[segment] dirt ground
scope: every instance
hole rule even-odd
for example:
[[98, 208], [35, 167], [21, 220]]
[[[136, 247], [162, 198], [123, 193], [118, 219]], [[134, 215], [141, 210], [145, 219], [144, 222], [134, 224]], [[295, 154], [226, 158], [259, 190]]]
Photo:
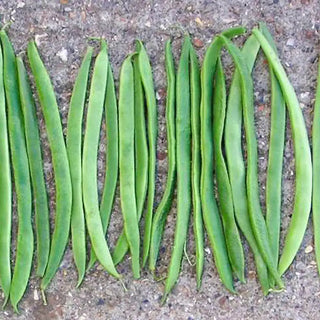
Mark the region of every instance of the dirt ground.
[[[160, 200], [165, 183], [167, 170], [166, 147], [166, 136], [164, 117], [165, 94], [164, 43], [169, 38], [173, 38], [174, 54], [178, 57], [184, 32], [191, 33], [201, 61], [205, 50], [215, 34], [226, 28], [241, 24], [251, 29], [259, 21], [266, 21], [276, 40], [281, 58], [301, 103], [310, 136], [316, 80], [317, 58], [319, 54], [320, 10], [319, 0], [262, 0], [190, 1], [186, 0], [140, 1], [85, 1], [63, 0], [40, 1], [24, 0], [14, 1], [0, 0], [0, 19], [2, 23], [13, 21], [9, 33], [17, 53], [25, 50], [28, 40], [35, 37], [39, 45], [39, 49], [51, 76], [57, 96], [65, 129], [71, 90], [89, 37], [104, 37], [108, 40], [110, 59], [117, 79], [121, 63], [127, 54], [134, 50], [134, 40], [139, 38], [144, 41], [152, 63], [157, 93], [159, 126], [156, 202]], [[205, 252], [205, 269], [202, 288], [197, 293], [194, 268], [185, 258], [179, 281], [163, 308], [160, 303], [164, 282], [156, 282], [148, 271], [144, 271], [140, 280], [133, 280], [128, 257], [118, 268], [123, 275], [128, 291], [124, 291], [120, 283], [109, 276], [98, 266], [88, 273], [80, 289], [75, 289], [76, 273], [70, 245], [59, 270], [47, 291], [48, 306], [43, 306], [38, 281], [33, 272], [28, 289], [20, 305], [21, 315], [15, 315], [10, 306], [0, 313], [0, 319], [26, 319], [30, 320], [61, 319], [164, 319], [186, 320], [227, 319], [290, 319], [303, 320], [320, 318], [320, 284], [315, 264], [314, 254], [305, 248], [313, 244], [312, 227], [310, 223], [300, 251], [296, 259], [284, 277], [286, 288], [285, 292], [272, 294], [264, 298], [257, 282], [252, 256], [246, 245], [247, 284], [236, 284], [239, 295], [230, 295], [219, 281], [207, 241]], [[261, 55], [254, 73], [255, 85], [256, 119], [259, 154], [261, 202], [264, 203], [265, 170], [267, 162], [270, 106], [268, 70]], [[283, 230], [287, 227], [292, 209], [294, 189], [294, 161], [290, 128], [287, 132], [286, 148], [284, 158], [283, 199]], [[168, 221], [158, 269], [159, 275], [165, 276], [170, 257], [174, 228], [175, 204]], [[50, 154], [41, 113], [41, 133], [44, 149], [45, 168], [49, 194], [53, 200], [54, 186]], [[123, 224], [117, 196], [109, 233], [109, 244], [113, 245]], [[102, 189], [104, 172], [104, 135], [99, 160], [99, 188]], [[193, 236], [190, 228], [188, 248], [189, 256], [194, 260]], [[230, 60], [227, 56], [224, 60], [230, 78], [233, 68]]]

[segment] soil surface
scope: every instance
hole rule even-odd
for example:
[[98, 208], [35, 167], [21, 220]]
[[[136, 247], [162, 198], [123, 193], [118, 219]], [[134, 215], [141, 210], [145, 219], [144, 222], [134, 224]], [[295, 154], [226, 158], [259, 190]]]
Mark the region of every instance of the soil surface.
[[[187, 31], [192, 37], [201, 61], [205, 50], [215, 34], [228, 27], [242, 25], [250, 29], [260, 21], [265, 21], [274, 35], [282, 61], [299, 98], [310, 136], [316, 82], [317, 58], [319, 54], [320, 11], [319, 0], [262, 0], [190, 1], [186, 0], [174, 1], [167, 0], [159, 1], [84, 1], [64, 0], [42, 1], [22, 0], [16, 1], [0, 0], [0, 19], [2, 23], [13, 22], [8, 31], [17, 53], [25, 51], [28, 40], [35, 38], [54, 85], [65, 131], [71, 90], [88, 41], [88, 37], [105, 37], [108, 42], [110, 58], [118, 85], [119, 67], [127, 54], [134, 51], [134, 42], [137, 38], [144, 41], [152, 63], [157, 94], [159, 127], [156, 203], [160, 200], [165, 185], [167, 169], [165, 113], [166, 80], [164, 66], [164, 42], [172, 37], [175, 57], [179, 56], [183, 34]], [[239, 295], [232, 295], [223, 286], [218, 277], [208, 242], [205, 251], [205, 268], [202, 287], [197, 292], [194, 267], [184, 259], [179, 280], [165, 306], [160, 305], [164, 282], [154, 280], [149, 271], [144, 271], [140, 280], [133, 280], [128, 256], [118, 268], [124, 278], [124, 282], [128, 290], [124, 291], [120, 282], [112, 278], [98, 266], [88, 272], [80, 289], [75, 288], [77, 278], [70, 244], [56, 276], [46, 292], [48, 305], [43, 305], [38, 281], [33, 270], [29, 286], [20, 306], [21, 315], [15, 315], [10, 305], [0, 313], [0, 319], [54, 320], [59, 319], [142, 319], [204, 320], [209, 319], [297, 319], [319, 319], [320, 309], [320, 284], [313, 249], [312, 226], [310, 222], [297, 258], [284, 276], [286, 290], [263, 297], [256, 275], [251, 252], [245, 243], [247, 284], [235, 283]], [[265, 182], [268, 151], [270, 107], [270, 88], [268, 70], [264, 57], [260, 55], [254, 72], [255, 90], [256, 123], [259, 152], [259, 167], [261, 202], [264, 209], [265, 195]], [[291, 131], [288, 123], [283, 173], [282, 240], [292, 211], [294, 191], [294, 162]], [[158, 277], [166, 275], [172, 248], [176, 207], [175, 203], [169, 216], [158, 266]], [[42, 115], [39, 109], [45, 169], [52, 218], [54, 215], [54, 184], [50, 153]], [[118, 193], [107, 240], [112, 248], [122, 227]], [[103, 187], [105, 160], [105, 137], [103, 132], [99, 157], [99, 191]], [[194, 247], [191, 226], [187, 249], [191, 260], [194, 261]], [[229, 83], [234, 68], [229, 57], [225, 55], [224, 59]], [[16, 215], [14, 219], [13, 246], [16, 238]], [[237, 41], [240, 45], [246, 37], [240, 37]]]

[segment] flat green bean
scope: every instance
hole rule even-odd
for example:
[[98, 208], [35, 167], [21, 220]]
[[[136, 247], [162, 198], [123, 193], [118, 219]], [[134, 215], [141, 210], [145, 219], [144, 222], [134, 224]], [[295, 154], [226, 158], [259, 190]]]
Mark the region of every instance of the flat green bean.
[[100, 216], [99, 205], [97, 181], [97, 157], [100, 132], [107, 82], [107, 78], [109, 65], [106, 42], [102, 39], [101, 44], [101, 49], [96, 59], [91, 82], [85, 132], [83, 147], [82, 169], [83, 197], [85, 211], [85, 215], [87, 227], [93, 249], [98, 260], [108, 273], [117, 278], [121, 278], [114, 266], [106, 240]]
[[214, 151], [214, 156], [215, 172], [217, 184], [219, 205], [224, 231], [228, 253], [232, 269], [241, 282], [245, 282], [244, 269], [244, 258], [243, 249], [237, 225], [236, 224], [232, 199], [232, 193], [226, 165], [223, 154], [222, 145], [225, 119], [226, 101], [226, 91], [225, 78], [220, 57], [217, 63], [215, 77], [215, 84], [213, 96], [213, 129]]
[[8, 135], [7, 118], [4, 82], [2, 48], [0, 51], [0, 133], [1, 137], [0, 150], [0, 173], [1, 171], [0, 180], [0, 223], [1, 227], [0, 238], [0, 282], [4, 296], [4, 302], [3, 306], [5, 306], [9, 297], [11, 280], [10, 250], [11, 236], [12, 203], [12, 197], [11, 174]]
[[[134, 81], [134, 129], [135, 151], [135, 189], [136, 195], [137, 217], [139, 223], [142, 215], [148, 188], [148, 148], [146, 132], [146, 127], [144, 111], [145, 107], [143, 90], [139, 68], [138, 61], [138, 55], [133, 55]], [[118, 240], [112, 255], [115, 265], [121, 261], [128, 250], [128, 244], [125, 236], [125, 232], [123, 231]]]
[[[101, 203], [100, 204], [100, 214], [104, 233], [106, 234], [114, 200], [118, 177], [118, 127], [118, 115], [116, 94], [111, 64], [109, 64], [106, 93], [105, 102], [106, 132], [107, 139], [106, 154], [106, 170], [104, 186]], [[87, 268], [90, 269], [96, 260], [96, 256], [91, 248], [90, 260]], [[114, 263], [116, 265], [115, 260]]]
[[[248, 210], [247, 198], [246, 194], [245, 167], [242, 151], [242, 104], [241, 93], [240, 76], [238, 70], [236, 69], [233, 76], [228, 96], [224, 140], [229, 177], [231, 186], [235, 216], [240, 229], [248, 242], [253, 252], [258, 275], [264, 295], [267, 295], [269, 291], [269, 286], [268, 271], [265, 263], [261, 255], [252, 230]], [[242, 49], [242, 53], [250, 72], [252, 71], [260, 46], [254, 35], [250, 35]]]
[[320, 60], [319, 62], [318, 71], [318, 75], [317, 79], [318, 81], [316, 93], [316, 97], [314, 109], [314, 114], [312, 134], [313, 160], [313, 197], [312, 201], [313, 215], [314, 241], [316, 259], [319, 273], [320, 275], [320, 203], [319, 199], [320, 185], [320, 179], [319, 175], [320, 169]]
[[36, 108], [28, 78], [27, 72], [24, 66], [22, 58], [18, 57], [16, 61], [19, 81], [20, 98], [24, 122], [27, 149], [34, 200], [36, 229], [37, 247], [37, 275], [43, 277], [48, 260], [50, 248], [50, 238], [49, 215], [48, 202], [43, 170], [43, 164], [41, 150], [41, 145], [37, 121]]
[[196, 266], [197, 286], [198, 290], [201, 286], [201, 282], [204, 263], [204, 237], [201, 204], [200, 188], [201, 172], [201, 162], [200, 139], [200, 114], [201, 92], [200, 69], [196, 53], [193, 47], [191, 45], [190, 52], [190, 84], [191, 106], [191, 123], [192, 145], [192, 166], [191, 170], [192, 190], [193, 221], [193, 223], [196, 251]]
[[147, 207], [145, 217], [145, 223], [143, 243], [143, 253], [142, 266], [145, 266], [149, 253], [152, 223], [154, 206], [155, 186], [156, 164], [157, 127], [157, 110], [155, 94], [152, 75], [152, 70], [147, 53], [141, 41], [137, 41], [136, 46], [138, 57], [138, 63], [146, 101], [147, 111], [147, 127], [149, 155], [148, 174]]
[[71, 227], [72, 245], [74, 261], [78, 271], [78, 278], [77, 287], [80, 286], [84, 276], [86, 268], [86, 245], [85, 224], [82, 193], [82, 172], [81, 168], [82, 150], [82, 126], [84, 107], [85, 103], [88, 79], [93, 50], [93, 48], [89, 46], [78, 73], [74, 86], [71, 98], [68, 118], [66, 142], [69, 161], [70, 170], [72, 185], [72, 200]]
[[260, 252], [268, 267], [271, 274], [280, 288], [284, 287], [283, 283], [272, 258], [268, 233], [263, 215], [261, 210], [259, 198], [259, 191], [257, 171], [257, 145], [254, 127], [253, 84], [253, 82], [246, 63], [239, 49], [228, 39], [224, 35], [219, 36], [234, 60], [239, 72], [241, 84], [242, 97], [243, 105], [244, 123], [247, 147], [247, 175], [246, 179], [247, 183], [247, 194], [249, 213], [251, 224]]
[[[281, 189], [282, 171], [286, 121], [286, 114], [285, 103], [280, 85], [274, 73], [272, 66], [269, 64], [269, 70], [271, 81], [271, 115], [270, 134], [269, 147], [268, 164], [266, 186], [266, 223], [269, 234], [269, 238], [272, 252], [276, 265], [278, 264], [279, 254], [280, 229], [281, 213]], [[275, 51], [277, 53], [276, 45], [270, 33], [265, 24], [260, 23], [260, 29], [261, 31]]]
[[47, 267], [41, 282], [41, 289], [45, 290], [54, 276], [59, 266], [67, 244], [69, 236], [71, 214], [72, 198], [72, 189], [68, 159], [66, 148], [63, 135], [59, 111], [55, 95], [49, 76], [41, 59], [34, 41], [29, 42], [27, 51], [32, 73], [33, 73], [41, 107], [44, 116], [48, 138], [50, 146], [52, 158], [55, 182], [56, 195], [55, 208], [56, 213], [55, 218], [55, 224]]
[[179, 276], [184, 246], [186, 242], [191, 208], [191, 113], [190, 92], [189, 69], [189, 62], [191, 42], [189, 37], [186, 35], [182, 48], [181, 55], [177, 72], [176, 91], [176, 145], [177, 167], [177, 208], [176, 223], [173, 248], [162, 302], [164, 302], [174, 286]]
[[280, 274], [283, 274], [291, 264], [301, 244], [307, 225], [311, 207], [312, 185], [312, 168], [311, 155], [306, 127], [301, 109], [293, 87], [288, 79], [284, 69], [280, 61], [272, 47], [263, 35], [258, 29], [253, 29], [253, 33], [257, 38], [268, 60], [271, 65], [278, 80], [287, 106], [292, 130], [294, 146], [296, 175], [295, 194], [294, 207], [290, 224], [286, 235], [285, 242], [280, 259], [278, 268]]
[[167, 153], [168, 161], [168, 174], [165, 189], [161, 200], [158, 206], [153, 219], [150, 244], [149, 261], [149, 268], [153, 273], [155, 270], [162, 236], [165, 225], [166, 218], [171, 207], [173, 198], [176, 181], [176, 159], [175, 148], [176, 144], [175, 131], [175, 72], [174, 59], [172, 53], [171, 42], [168, 40], [165, 47], [165, 63], [167, 78], [167, 87], [166, 110], [167, 143], [168, 155]]
[[135, 278], [140, 278], [140, 265], [139, 261], [140, 251], [140, 239], [137, 215], [136, 190], [135, 179], [135, 168], [134, 141], [135, 131], [134, 88], [134, 71], [132, 63], [132, 55], [129, 55], [124, 61], [121, 68], [120, 76], [119, 99], [119, 152], [120, 174], [120, 193], [121, 207], [124, 220], [124, 227], [127, 241], [130, 249], [132, 260], [132, 270]]
[[0, 34], [3, 52], [3, 64], [5, 93], [8, 111], [8, 120], [9, 142], [11, 154], [11, 159], [17, 204], [18, 224], [15, 265], [10, 290], [10, 300], [14, 309], [18, 314], [18, 303], [21, 299], [27, 287], [31, 269], [33, 254], [33, 233], [31, 219], [32, 206], [31, 185], [28, 159], [22, 112], [19, 91], [19, 84], [15, 54], [11, 43], [5, 31], [1, 29]]

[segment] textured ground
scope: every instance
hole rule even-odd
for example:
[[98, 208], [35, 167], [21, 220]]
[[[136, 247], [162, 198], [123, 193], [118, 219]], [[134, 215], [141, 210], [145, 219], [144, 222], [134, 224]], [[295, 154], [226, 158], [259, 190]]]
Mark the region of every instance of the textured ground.
[[[35, 37], [39, 43], [39, 49], [52, 78], [58, 99], [63, 122], [65, 126], [69, 100], [74, 80], [89, 36], [105, 36], [109, 45], [110, 57], [117, 80], [120, 65], [126, 54], [134, 50], [134, 39], [139, 38], [145, 42], [153, 67], [159, 107], [159, 118], [157, 202], [162, 193], [166, 177], [166, 139], [164, 123], [165, 84], [163, 44], [169, 37], [173, 37], [174, 53], [178, 56], [184, 31], [188, 31], [192, 36], [197, 47], [200, 59], [214, 34], [230, 26], [242, 24], [250, 28], [262, 19], [267, 22], [276, 39], [281, 57], [301, 103], [310, 134], [315, 86], [317, 58], [319, 53], [320, 11], [319, 0], [281, 0], [171, 1], [93, 1], [55, 0], [40, 1], [24, 0], [18, 1], [0, 0], [0, 22], [13, 21], [9, 33], [17, 52], [24, 51], [30, 38]], [[246, 249], [247, 263], [247, 285], [236, 284], [239, 296], [231, 296], [219, 282], [208, 244], [206, 250], [206, 261], [201, 292], [196, 291], [194, 268], [184, 261], [180, 279], [164, 308], [159, 303], [164, 283], [154, 281], [148, 272], [143, 272], [141, 280], [133, 281], [131, 272], [130, 260], [126, 259], [119, 267], [129, 291], [125, 292], [119, 282], [111, 278], [99, 267], [89, 272], [81, 288], [75, 290], [76, 274], [70, 249], [66, 253], [62, 265], [47, 292], [48, 306], [43, 306], [38, 288], [39, 283], [34, 274], [25, 296], [20, 305], [21, 316], [15, 315], [10, 307], [0, 313], [0, 319], [26, 319], [30, 320], [55, 319], [189, 319], [318, 319], [320, 310], [320, 285], [316, 270], [313, 252], [306, 254], [305, 249], [312, 244], [312, 228], [310, 224], [297, 258], [285, 276], [286, 290], [280, 294], [272, 294], [264, 298], [257, 282], [251, 253]], [[268, 144], [270, 99], [267, 69], [261, 56], [254, 74], [255, 80], [256, 118], [260, 165], [261, 199], [263, 204]], [[287, 134], [283, 188], [283, 227], [287, 226], [292, 208], [294, 188], [294, 163], [290, 130]], [[174, 224], [175, 208], [169, 217], [158, 274], [165, 275], [169, 260]], [[54, 196], [52, 168], [50, 162], [50, 154], [42, 120], [41, 121], [46, 175], [50, 197]], [[121, 216], [117, 200], [111, 224], [109, 242], [113, 244], [121, 227]], [[104, 175], [103, 146], [99, 163], [101, 189]], [[188, 247], [189, 254], [194, 260], [194, 252], [191, 235]], [[225, 61], [230, 75], [233, 68], [228, 57]]]

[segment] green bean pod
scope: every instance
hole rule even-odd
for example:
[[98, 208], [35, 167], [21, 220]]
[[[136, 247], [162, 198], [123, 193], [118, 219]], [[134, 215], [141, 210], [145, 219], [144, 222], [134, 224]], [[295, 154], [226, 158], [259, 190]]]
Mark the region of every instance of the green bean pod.
[[[111, 64], [109, 64], [105, 102], [106, 130], [107, 141], [106, 150], [106, 170], [104, 186], [100, 207], [100, 214], [104, 233], [106, 234], [114, 201], [114, 200], [118, 177], [118, 139], [118, 117], [117, 102], [114, 81]], [[90, 260], [87, 269], [90, 269], [96, 261], [96, 257], [93, 250], [91, 248]]]
[[19, 93], [19, 84], [15, 54], [11, 43], [5, 31], [1, 29], [0, 34], [3, 52], [4, 85], [8, 111], [8, 119], [9, 141], [11, 154], [11, 158], [17, 203], [18, 227], [15, 264], [10, 290], [10, 300], [14, 309], [18, 314], [18, 303], [21, 299], [26, 289], [30, 274], [33, 255], [33, 234], [31, 218], [32, 207], [31, 184], [24, 126]]
[[[232, 271], [229, 260], [223, 229], [214, 195], [213, 171], [214, 167], [213, 162], [214, 155], [213, 138], [213, 89], [213, 82], [217, 61], [223, 44], [217, 36], [210, 45], [205, 54], [201, 72], [201, 104], [200, 108], [201, 130], [201, 158], [202, 162], [201, 173], [201, 196], [203, 219], [204, 223], [211, 245], [217, 270], [223, 283], [230, 292], [235, 292], [233, 284]], [[239, 27], [226, 30], [224, 34], [229, 37], [235, 36], [244, 32], [244, 28]]]
[[132, 270], [135, 278], [140, 278], [140, 265], [139, 261], [140, 251], [140, 239], [137, 215], [136, 190], [135, 179], [135, 158], [134, 141], [135, 131], [134, 88], [134, 71], [132, 63], [132, 55], [129, 55], [124, 61], [121, 68], [120, 76], [119, 99], [119, 152], [120, 174], [120, 193], [121, 207], [124, 220], [124, 227], [127, 241], [130, 249], [132, 260]]
[[192, 190], [193, 221], [196, 252], [196, 266], [197, 286], [198, 290], [201, 286], [201, 282], [204, 263], [204, 237], [201, 204], [200, 188], [201, 172], [201, 162], [200, 139], [200, 112], [201, 94], [200, 71], [197, 55], [193, 47], [191, 45], [190, 52], [190, 85], [191, 107], [191, 122], [192, 144], [192, 166], [191, 170]]
[[313, 215], [314, 241], [316, 259], [319, 273], [320, 275], [320, 203], [319, 199], [320, 185], [320, 179], [319, 175], [320, 169], [320, 60], [319, 62], [318, 71], [318, 75], [317, 79], [318, 81], [316, 93], [316, 97], [314, 109], [314, 114], [312, 134], [313, 160], [313, 197], [312, 201]]
[[[285, 138], [286, 118], [286, 114], [285, 103], [280, 85], [274, 73], [272, 66], [269, 64], [269, 69], [271, 81], [271, 114], [270, 135], [267, 176], [266, 185], [266, 223], [269, 234], [271, 248], [275, 263], [278, 264], [279, 252], [280, 231], [281, 211], [281, 191], [282, 169]], [[265, 24], [260, 23], [260, 29], [277, 54], [277, 50], [274, 41], [270, 33]]]
[[101, 49], [95, 61], [90, 90], [85, 133], [83, 146], [82, 169], [82, 178], [83, 198], [87, 228], [90, 238], [92, 247], [98, 260], [108, 273], [117, 278], [121, 278], [114, 266], [106, 240], [100, 216], [99, 205], [97, 181], [97, 157], [100, 132], [103, 111], [107, 82], [107, 78], [109, 65], [106, 42], [102, 39], [101, 44]]
[[215, 173], [216, 177], [220, 212], [223, 224], [228, 254], [233, 271], [241, 282], [245, 283], [244, 268], [244, 256], [243, 249], [237, 225], [236, 224], [232, 199], [232, 193], [226, 165], [223, 154], [222, 145], [225, 119], [226, 101], [226, 91], [225, 78], [220, 57], [217, 63], [215, 77], [215, 84], [213, 96], [213, 129]]
[[151, 67], [147, 53], [141, 41], [137, 41], [136, 46], [138, 57], [138, 63], [146, 101], [147, 111], [147, 127], [149, 163], [148, 164], [148, 180], [147, 203], [147, 207], [145, 217], [145, 223], [143, 243], [143, 255], [142, 266], [145, 266], [149, 253], [152, 223], [154, 206], [155, 188], [156, 162], [157, 131], [157, 108], [154, 87]]
[[258, 29], [253, 29], [253, 33], [257, 38], [279, 82], [288, 110], [292, 131], [295, 156], [296, 178], [294, 207], [290, 224], [286, 235], [285, 242], [280, 259], [278, 268], [280, 274], [283, 274], [291, 264], [301, 244], [307, 225], [311, 207], [312, 181], [312, 168], [311, 155], [307, 132], [302, 111], [295, 93], [294, 89], [288, 79], [284, 69], [277, 55], [268, 41]]
[[240, 75], [241, 86], [243, 106], [244, 123], [247, 147], [247, 175], [246, 179], [247, 183], [247, 194], [249, 213], [251, 223], [254, 234], [262, 256], [269, 269], [270, 273], [274, 278], [279, 287], [283, 288], [284, 286], [272, 257], [268, 233], [263, 215], [261, 210], [259, 198], [259, 193], [258, 178], [257, 174], [258, 170], [257, 165], [257, 143], [255, 134], [254, 123], [253, 87], [253, 82], [245, 61], [239, 49], [228, 39], [221, 34], [220, 38], [233, 58]]
[[[261, 255], [252, 230], [248, 210], [247, 198], [246, 194], [245, 167], [242, 151], [242, 104], [240, 78], [239, 71], [236, 69], [234, 73], [228, 96], [226, 118], [224, 136], [224, 140], [227, 164], [232, 194], [235, 216], [240, 229], [248, 242], [253, 252], [258, 275], [264, 295], [267, 295], [269, 291], [269, 286], [268, 271], [265, 263]], [[245, 43], [242, 49], [242, 53], [248, 67], [250, 73], [252, 70], [261, 45], [252, 34]]]
[[89, 47], [83, 60], [75, 82], [71, 98], [68, 118], [66, 142], [69, 162], [72, 186], [72, 201], [71, 224], [71, 229], [73, 256], [78, 272], [78, 278], [77, 287], [80, 286], [84, 276], [86, 268], [86, 243], [84, 211], [83, 207], [82, 190], [82, 172], [81, 168], [82, 150], [82, 125], [84, 108], [91, 60], [92, 58], [93, 48]]
[[36, 108], [28, 78], [27, 72], [21, 57], [17, 57], [16, 61], [19, 81], [19, 87], [21, 104], [24, 122], [27, 150], [28, 155], [34, 201], [36, 229], [37, 247], [37, 276], [43, 277], [48, 260], [50, 248], [50, 238], [49, 215], [48, 203], [46, 187], [44, 178], [43, 165], [41, 150], [41, 145], [37, 121]]
[[167, 143], [168, 155], [167, 153], [168, 161], [168, 174], [165, 189], [161, 200], [158, 206], [153, 219], [150, 244], [149, 261], [149, 268], [153, 273], [155, 270], [156, 264], [166, 219], [171, 207], [173, 198], [176, 181], [176, 159], [175, 148], [176, 144], [175, 131], [175, 70], [173, 54], [170, 40], [167, 40], [165, 48], [165, 63], [167, 78], [167, 87], [166, 110]]
[[[146, 132], [146, 125], [144, 111], [145, 109], [143, 89], [141, 79], [138, 62], [138, 56], [134, 54], [133, 58], [134, 78], [134, 129], [135, 151], [135, 189], [136, 195], [137, 217], [139, 223], [142, 215], [148, 188], [148, 148]], [[124, 231], [123, 230], [118, 240], [112, 255], [115, 266], [121, 261], [128, 250], [128, 245]]]
[[191, 208], [191, 112], [190, 93], [189, 70], [189, 62], [191, 43], [189, 36], [186, 36], [183, 45], [177, 73], [176, 90], [176, 145], [177, 167], [177, 208], [176, 223], [173, 248], [162, 302], [164, 302], [174, 286], [179, 276], [184, 246], [186, 242]]
[[68, 159], [67, 153], [62, 130], [60, 115], [54, 91], [49, 76], [43, 63], [40, 57], [34, 41], [29, 42], [27, 52], [31, 68], [35, 81], [40, 103], [44, 116], [48, 138], [50, 146], [52, 158], [55, 182], [56, 194], [56, 209], [55, 224], [47, 267], [41, 283], [41, 289], [44, 291], [54, 276], [59, 266], [67, 244], [69, 236], [71, 214], [72, 198], [72, 189]]
[[3, 63], [3, 55], [1, 49], [0, 54], [0, 133], [1, 137], [0, 152], [0, 221], [1, 228], [0, 237], [0, 282], [4, 297], [4, 302], [3, 306], [5, 306], [9, 297], [11, 280], [10, 250], [11, 238], [12, 201], [11, 171], [10, 166], [9, 144], [8, 137], [7, 118], [5, 94], [4, 84]]

